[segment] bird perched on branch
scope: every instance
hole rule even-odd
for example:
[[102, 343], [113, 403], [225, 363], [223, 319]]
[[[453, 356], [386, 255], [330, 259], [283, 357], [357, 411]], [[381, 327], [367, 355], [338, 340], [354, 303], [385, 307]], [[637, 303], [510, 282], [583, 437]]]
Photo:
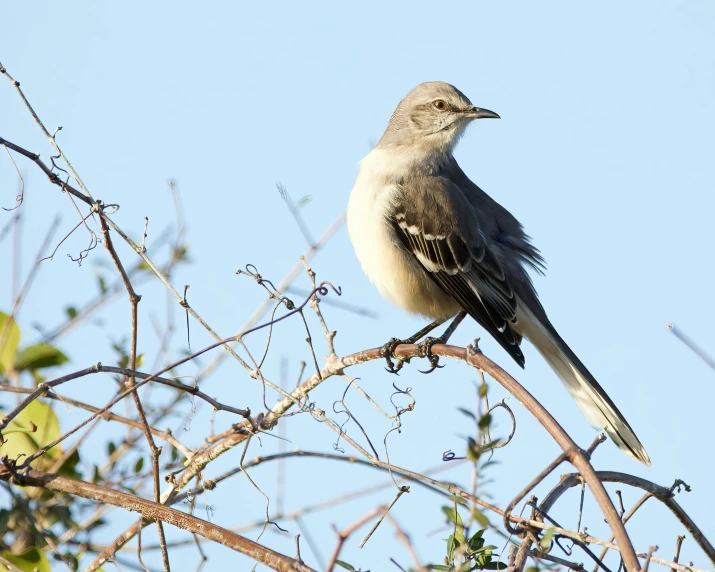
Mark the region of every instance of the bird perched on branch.
[[409, 312], [420, 314], [435, 321], [407, 340], [393, 339], [382, 349], [392, 371], [397, 371], [403, 363], [393, 370], [394, 348], [400, 343], [413, 343], [450, 318], [456, 318], [440, 338], [426, 338], [421, 347], [434, 369], [438, 358], [430, 352], [434, 343], [444, 343], [467, 314], [487, 330], [522, 368], [525, 362], [520, 346], [523, 336], [530, 340], [560, 378], [592, 426], [605, 430], [614, 442], [629, 455], [649, 466], [648, 454], [615, 404], [553, 327], [541, 305], [526, 268], [542, 273], [545, 263], [516, 218], [472, 182], [457, 164], [452, 151], [472, 120], [500, 117], [494, 112], [474, 106], [462, 92], [445, 82], [426, 82], [416, 87], [398, 104], [379, 143], [360, 163], [359, 173], [349, 200], [347, 219], [350, 237], [361, 266], [383, 297]]

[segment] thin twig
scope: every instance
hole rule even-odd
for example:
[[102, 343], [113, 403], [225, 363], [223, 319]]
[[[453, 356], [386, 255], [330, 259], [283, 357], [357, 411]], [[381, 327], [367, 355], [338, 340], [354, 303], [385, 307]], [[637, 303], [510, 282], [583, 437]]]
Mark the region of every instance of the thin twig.
[[4, 66], [0, 62], [0, 73], [5, 75], [13, 85], [23, 101], [28, 110], [45, 135], [48, 140], [60, 157], [65, 163], [69, 171], [78, 183], [85, 195], [91, 199], [91, 195], [68, 160], [59, 147], [55, 139], [55, 136], [50, 134], [26, 97], [20, 86], [20, 82], [11, 77]]
[[[673, 562], [677, 563], [679, 559], [681, 547], [683, 542], [685, 538], [685, 535], [677, 535], [676, 539], [676, 543], [675, 552], [673, 559]], [[671, 568], [671, 572], [675, 572], [675, 568]]]
[[404, 493], [409, 492], [409, 486], [402, 486], [398, 492], [388, 506], [384, 509], [384, 513], [380, 517], [359, 545], [360, 548], [363, 548], [364, 546], [377, 529], [385, 517], [397, 501]]
[[333, 572], [337, 560], [344, 543], [348, 537], [365, 524], [386, 510], [384, 506], [379, 506], [369, 512], [359, 519], [354, 523], [341, 531], [337, 531], [338, 539], [335, 548], [326, 568], [326, 572]]

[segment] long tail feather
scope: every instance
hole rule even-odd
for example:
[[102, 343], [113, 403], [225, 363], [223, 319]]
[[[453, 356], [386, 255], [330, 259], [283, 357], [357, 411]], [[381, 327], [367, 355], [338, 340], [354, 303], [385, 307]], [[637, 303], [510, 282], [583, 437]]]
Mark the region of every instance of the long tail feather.
[[630, 456], [650, 466], [651, 462], [645, 449], [624, 417], [610, 398], [583, 364], [558, 334], [550, 323], [543, 324], [528, 310], [520, 308], [518, 323], [523, 334], [537, 349], [559, 377], [593, 428], [604, 430], [617, 446]]

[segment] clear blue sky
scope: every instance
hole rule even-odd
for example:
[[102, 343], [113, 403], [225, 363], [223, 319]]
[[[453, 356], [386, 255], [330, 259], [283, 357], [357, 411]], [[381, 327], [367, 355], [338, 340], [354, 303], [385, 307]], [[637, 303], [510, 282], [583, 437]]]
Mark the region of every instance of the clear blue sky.
[[[59, 141], [95, 197], [122, 205], [115, 222], [138, 237], [148, 215], [151, 240], [173, 217], [166, 179], [177, 179], [187, 213], [191, 262], [173, 280], [177, 288], [190, 283], [190, 302], [217, 331], [230, 336], [262, 298], [256, 286], [233, 273], [247, 263], [255, 263], [264, 275], [278, 281], [307, 245], [274, 187], [280, 180], [294, 197], [313, 196], [303, 215], [316, 236], [344, 210], [359, 161], [380, 136], [395, 105], [413, 86], [428, 79], [452, 82], [478, 105], [497, 111], [503, 119], [472, 126], [458, 148], [456, 157], [470, 177], [520, 219], [548, 262], [548, 273], [535, 284], [554, 324], [624, 412], [651, 455], [653, 468], [643, 468], [606, 443], [596, 453], [596, 468], [631, 472], [669, 487], [677, 476], [694, 488], [677, 499], [712, 539], [713, 412], [715, 373], [663, 328], [670, 319], [712, 353], [715, 306], [709, 301], [715, 285], [712, 242], [715, 175], [715, 5], [703, 0], [688, 2], [515, 3], [435, 2], [287, 3], [203, 4], [182, 2], [2, 3], [0, 60], [18, 80], [48, 127], [63, 126]], [[403, 434], [390, 436], [391, 461], [417, 470], [439, 464], [444, 449], [459, 451], [471, 427], [455, 408], [472, 405], [474, 372], [454, 362], [430, 376], [420, 376], [414, 362], [398, 381], [412, 387], [418, 408], [404, 419]], [[320, 277], [343, 287], [344, 301], [369, 307], [380, 315], [376, 320], [325, 307], [340, 353], [355, 352], [416, 331], [423, 322], [384, 303], [362, 274], [344, 228], [313, 263]], [[77, 235], [61, 247], [53, 263], [45, 263], [20, 317], [24, 344], [33, 340], [32, 322], [51, 326], [61, 321], [63, 308], [97, 293], [95, 270], [107, 254], [98, 248], [80, 269], [64, 255], [81, 250], [86, 237]], [[514, 442], [497, 456], [486, 490], [502, 506], [558, 453], [557, 448], [524, 410], [515, 405], [519, 424]], [[549, 408], [584, 447], [595, 436], [542, 358], [526, 345], [527, 370], [521, 372], [491, 339], [482, 338], [481, 349], [512, 373]], [[286, 506], [290, 510], [384, 478], [369, 472], [302, 460], [288, 464]], [[65, 231], [76, 223], [70, 204], [28, 162], [17, 159], [27, 182], [23, 246], [25, 273], [51, 219], [61, 213]], [[441, 501], [414, 488], [392, 510], [408, 527], [424, 561], [442, 560]], [[114, 359], [107, 340], [129, 334], [127, 304], [124, 299], [103, 312], [104, 326], [89, 325], [60, 344], [77, 367]], [[263, 498], [240, 476], [208, 495], [215, 522], [232, 527], [260, 517]], [[49, 157], [51, 151], [5, 79], [0, 84], [0, 135]], [[358, 549], [359, 534], [346, 545], [344, 559], [364, 569], [390, 570], [389, 555], [405, 566], [410, 562], [385, 523], [363, 550]], [[329, 524], [345, 527], [371, 507], [392, 499], [389, 490], [305, 519], [327, 558], [335, 540]], [[632, 534], [638, 550], [659, 543], [661, 557], [670, 558], [678, 526], [665, 509], [652, 504], [633, 523]], [[209, 383], [211, 395], [258, 410], [258, 388], [236, 365], [227, 363]], [[281, 329], [266, 374], [278, 380], [280, 355], [288, 357], [291, 384], [306, 353], [298, 324]], [[308, 419], [292, 418], [285, 429], [293, 447], [333, 451], [334, 433]], [[159, 287], [144, 286], [141, 346], [151, 356], [158, 346], [149, 316], [165, 317], [165, 296]], [[393, 379], [375, 363], [350, 373], [361, 376], [361, 385], [385, 406]], [[11, 298], [11, 250], [7, 238], [0, 246], [0, 309], [7, 311]], [[109, 378], [84, 380], [66, 391], [100, 404], [111, 393]], [[0, 204], [12, 205], [17, 180], [9, 160], [0, 158]], [[326, 411], [342, 393], [344, 381], [335, 378], [312, 397]], [[181, 438], [196, 447], [207, 432], [208, 415], [201, 411]], [[208, 570], [224, 569], [228, 562], [248, 563], [223, 548], [211, 546]], [[390, 425], [365, 409], [363, 413], [377, 443]], [[484, 333], [474, 322], [462, 326], [454, 341], [463, 344]], [[239, 463], [239, 450], [210, 466], [207, 478]], [[291, 554], [293, 539], [270, 533], [262, 541]], [[266, 466], [254, 476], [267, 491], [275, 490], [274, 469]], [[708, 564], [689, 538], [683, 551], [701, 567]], [[604, 527], [588, 504], [589, 532], [605, 536]], [[448, 473], [450, 478], [468, 485], [470, 472], [465, 467]], [[190, 548], [175, 554], [193, 567], [199, 556]], [[571, 499], [563, 524], [574, 527], [577, 511]], [[193, 324], [194, 348], [209, 341]], [[304, 546], [305, 561], [317, 567], [315, 556]], [[509, 428], [499, 417], [495, 436]], [[627, 492], [628, 505], [641, 493]], [[492, 400], [504, 393], [493, 385]], [[82, 419], [76, 411], [65, 424]], [[232, 420], [219, 416], [217, 428]], [[10, 216], [0, 212], [0, 228]], [[269, 439], [263, 453], [276, 449]], [[248, 457], [262, 452], [253, 444]]]

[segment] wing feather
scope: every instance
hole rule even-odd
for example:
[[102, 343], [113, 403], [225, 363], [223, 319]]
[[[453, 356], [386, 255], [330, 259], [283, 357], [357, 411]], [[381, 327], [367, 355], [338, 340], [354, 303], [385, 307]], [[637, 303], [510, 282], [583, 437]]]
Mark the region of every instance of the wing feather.
[[[464, 220], [472, 207], [465, 199], [462, 204], [453, 204], [460, 199], [461, 191], [447, 180], [439, 177], [422, 178], [417, 184], [403, 183], [401, 196], [396, 197], [388, 217], [403, 246], [412, 253], [431, 278], [493, 336], [520, 366], [524, 367], [524, 357], [520, 348], [521, 336], [511, 327], [516, 321], [516, 297], [495, 252], [479, 229], [465, 227]], [[465, 219], [473, 222], [477, 217]]]

